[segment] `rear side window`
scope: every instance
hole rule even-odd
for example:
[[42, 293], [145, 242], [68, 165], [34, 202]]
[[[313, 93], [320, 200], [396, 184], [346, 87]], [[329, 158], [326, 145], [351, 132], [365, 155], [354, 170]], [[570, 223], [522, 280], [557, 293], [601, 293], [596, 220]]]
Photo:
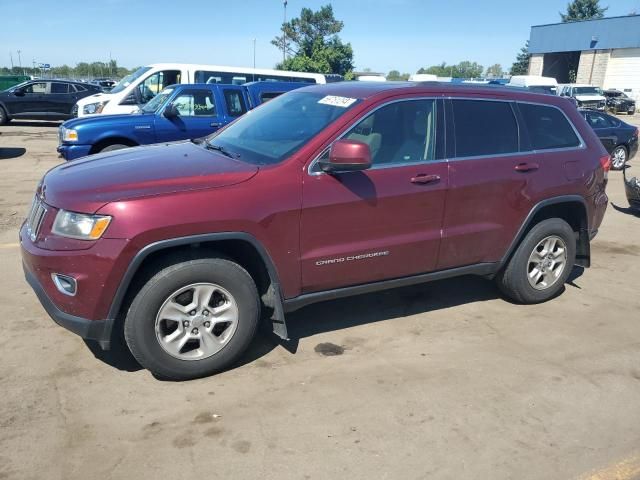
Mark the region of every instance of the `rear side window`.
[[235, 117], [243, 115], [246, 111], [245, 103], [240, 91], [236, 90], [230, 90], [224, 89], [224, 95], [227, 106], [228, 111], [230, 116]]
[[518, 126], [510, 104], [506, 102], [469, 100], [452, 100], [455, 128], [455, 135], [456, 157], [468, 157], [517, 153], [519, 149], [519, 141]]
[[574, 130], [565, 115], [557, 108], [541, 105], [537, 105], [520, 103], [518, 106], [520, 110], [530, 137], [531, 145], [534, 150], [546, 150], [551, 149], [579, 147], [580, 141]]
[[69, 93], [69, 84], [55, 82], [51, 82], [51, 93], [54, 94], [64, 94]]

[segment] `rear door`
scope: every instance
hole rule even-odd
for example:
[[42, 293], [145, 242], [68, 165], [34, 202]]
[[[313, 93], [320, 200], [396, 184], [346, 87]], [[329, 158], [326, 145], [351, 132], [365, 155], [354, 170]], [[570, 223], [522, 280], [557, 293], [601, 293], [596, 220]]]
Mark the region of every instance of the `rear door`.
[[[320, 171], [314, 161], [304, 176], [301, 222], [301, 265], [303, 291], [309, 292], [360, 284], [424, 273], [435, 269], [438, 255], [447, 182], [447, 164], [444, 158], [442, 101], [431, 99], [410, 99], [387, 104], [366, 115], [345, 133], [342, 137], [366, 143], [371, 150], [373, 166], [367, 171], [329, 174]], [[329, 154], [328, 148], [319, 158]]]
[[50, 91], [46, 96], [46, 100], [49, 112], [56, 116], [71, 116], [71, 111], [75, 101], [75, 88], [70, 84], [63, 82], [54, 82], [56, 81], [50, 83]]
[[172, 141], [204, 137], [219, 129], [221, 122], [219, 116], [219, 112], [212, 89], [200, 88], [186, 88], [179, 91], [169, 103], [175, 105], [180, 115], [173, 118], [168, 118], [163, 115], [163, 108], [154, 118], [156, 142]]
[[618, 143], [618, 136], [616, 126], [607, 115], [597, 112], [588, 111], [584, 113], [586, 120], [596, 133], [604, 146], [608, 153], [612, 153]]
[[438, 269], [444, 269], [498, 261], [506, 250], [523, 219], [523, 211], [528, 212], [533, 205], [536, 180], [544, 174], [534, 154], [520, 153], [530, 149], [517, 121], [517, 108], [513, 102], [489, 99], [461, 98], [447, 101], [448, 138], [451, 155], [449, 161], [450, 184], [444, 217], [443, 237]]

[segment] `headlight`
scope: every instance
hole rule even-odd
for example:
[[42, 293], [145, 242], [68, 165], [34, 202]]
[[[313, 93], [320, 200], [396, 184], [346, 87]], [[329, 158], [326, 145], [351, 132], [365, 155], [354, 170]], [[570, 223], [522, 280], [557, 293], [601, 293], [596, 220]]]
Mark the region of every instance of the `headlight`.
[[53, 233], [61, 236], [83, 240], [97, 240], [102, 236], [110, 223], [112, 217], [108, 216], [82, 214], [63, 210], [59, 210], [54, 221], [52, 231]]
[[105, 106], [109, 103], [108, 99], [107, 101], [99, 102], [88, 104], [83, 107], [83, 113], [86, 114], [100, 114], [103, 110]]
[[64, 127], [61, 127], [61, 135], [62, 141], [67, 142], [73, 142], [78, 141], [78, 134], [76, 130], [72, 129], [68, 129]]

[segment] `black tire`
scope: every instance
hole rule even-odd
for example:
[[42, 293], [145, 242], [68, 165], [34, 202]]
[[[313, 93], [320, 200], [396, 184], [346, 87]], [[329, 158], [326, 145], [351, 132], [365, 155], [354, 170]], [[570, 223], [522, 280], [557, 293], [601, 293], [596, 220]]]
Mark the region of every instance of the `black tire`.
[[10, 118], [8, 116], [8, 115], [2, 106], [0, 106], [0, 125], [3, 125], [9, 122], [10, 120]]
[[[576, 236], [574, 231], [564, 220], [557, 218], [542, 221], [533, 227], [524, 238], [509, 261], [507, 265], [496, 277], [497, 284], [502, 293], [510, 299], [523, 304], [533, 304], [545, 302], [553, 298], [561, 292], [567, 279], [571, 273], [575, 262], [576, 248]], [[565, 242], [567, 255], [565, 267], [555, 282], [547, 288], [540, 290], [535, 289], [528, 280], [528, 273], [529, 257], [540, 242], [550, 236], [557, 236]]]
[[[124, 322], [124, 336], [129, 349], [139, 363], [158, 377], [171, 380], [186, 380], [208, 376], [221, 371], [233, 364], [245, 352], [255, 335], [260, 317], [261, 307], [255, 282], [246, 270], [234, 262], [220, 258], [209, 258], [184, 261], [163, 269], [152, 277], [141, 289], [132, 302]], [[197, 283], [213, 283], [225, 289], [233, 296], [238, 308], [238, 320], [236, 330], [221, 350], [209, 357], [195, 360], [183, 360], [170, 355], [161, 345], [156, 336], [156, 317], [165, 300], [181, 288]]]
[[129, 148], [129, 145], [119, 144], [112, 144], [105, 147], [100, 150], [100, 153], [113, 151], [122, 149]]

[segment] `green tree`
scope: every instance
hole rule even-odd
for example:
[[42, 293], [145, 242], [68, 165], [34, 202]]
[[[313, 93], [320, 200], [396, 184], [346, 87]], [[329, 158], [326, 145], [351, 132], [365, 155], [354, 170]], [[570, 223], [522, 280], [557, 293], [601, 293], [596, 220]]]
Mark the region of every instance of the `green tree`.
[[401, 73], [397, 70], [392, 70], [387, 74], [386, 78], [390, 81], [406, 81], [410, 77], [410, 73]]
[[322, 6], [317, 12], [309, 8], [303, 8], [299, 18], [294, 18], [281, 26], [282, 35], [274, 38], [271, 43], [281, 50], [285, 50], [288, 57], [275, 67], [279, 69], [321, 73], [332, 73], [344, 75], [353, 70], [353, 51], [350, 43], [343, 43], [338, 34], [343, 29], [344, 23], [334, 18], [332, 5]]
[[520, 51], [517, 55], [516, 60], [512, 65], [510, 71], [510, 75], [526, 75], [529, 70], [529, 64], [531, 55], [529, 52], [529, 41], [527, 41], [524, 47], [522, 47]]
[[425, 68], [420, 68], [417, 73], [420, 74], [432, 74], [441, 77], [466, 78], [476, 78], [481, 76], [484, 70], [483, 66], [475, 62], [463, 61], [456, 65], [447, 65], [444, 61], [441, 65], [436, 65]]
[[488, 67], [486, 71], [485, 76], [489, 78], [500, 78], [503, 76], [504, 72], [502, 66], [499, 64], [495, 64], [493, 65]]
[[567, 10], [566, 14], [560, 13], [561, 18], [563, 23], [586, 20], [603, 18], [605, 13], [608, 9], [608, 7], [601, 7], [598, 0], [574, 0], [567, 5]]

